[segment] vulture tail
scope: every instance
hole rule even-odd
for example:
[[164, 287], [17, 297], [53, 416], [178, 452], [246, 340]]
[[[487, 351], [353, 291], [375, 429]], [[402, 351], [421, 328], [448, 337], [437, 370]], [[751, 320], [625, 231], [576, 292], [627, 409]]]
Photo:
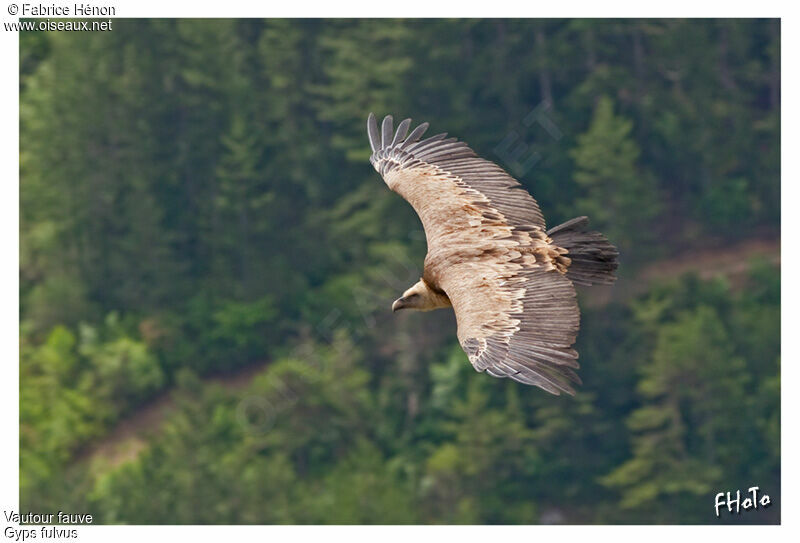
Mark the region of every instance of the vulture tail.
[[584, 216], [572, 219], [549, 230], [546, 234], [552, 239], [552, 243], [567, 250], [566, 256], [571, 259], [566, 275], [573, 283], [578, 285], [611, 284], [616, 280], [615, 272], [618, 266], [618, 251], [602, 233], [587, 230], [588, 218]]

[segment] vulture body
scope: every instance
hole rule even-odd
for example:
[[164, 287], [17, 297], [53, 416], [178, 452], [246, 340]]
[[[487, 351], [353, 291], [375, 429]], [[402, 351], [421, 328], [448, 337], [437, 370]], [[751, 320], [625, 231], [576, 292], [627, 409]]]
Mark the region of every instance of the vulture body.
[[539, 387], [553, 394], [574, 393], [571, 383], [579, 383], [577, 353], [572, 347], [578, 333], [580, 316], [573, 285], [610, 284], [615, 280], [618, 252], [602, 234], [587, 230], [588, 218], [579, 217], [548, 230], [536, 200], [513, 178], [491, 161], [481, 159], [463, 142], [442, 134], [421, 140], [428, 124], [420, 124], [409, 135], [410, 119], [403, 120], [394, 132], [392, 116], [384, 118], [380, 131], [373, 113], [366, 122], [372, 153], [370, 161], [390, 189], [404, 197], [416, 211], [424, 227], [428, 249], [422, 278], [393, 303], [393, 310], [408, 308], [423, 310], [453, 307], [457, 322], [457, 336], [472, 365], [478, 371]]

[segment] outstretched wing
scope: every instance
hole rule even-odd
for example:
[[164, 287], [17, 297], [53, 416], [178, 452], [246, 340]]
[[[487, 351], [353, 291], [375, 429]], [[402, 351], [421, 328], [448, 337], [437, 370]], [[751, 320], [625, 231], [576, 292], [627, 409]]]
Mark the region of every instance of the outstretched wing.
[[[512, 177], [494, 163], [478, 157], [465, 143], [452, 138], [446, 138], [446, 132], [420, 141], [429, 123], [420, 124], [406, 138], [411, 120], [403, 120], [394, 133], [392, 116], [385, 117], [379, 132], [374, 115], [370, 114], [368, 121], [368, 133], [373, 152], [370, 161], [391, 189], [406, 198], [420, 217], [429, 239], [436, 231], [429, 231], [428, 221], [433, 221], [444, 229], [451, 219], [457, 220], [464, 217], [453, 217], [451, 212], [468, 205], [477, 206], [486, 221], [501, 221], [509, 225], [534, 226], [544, 231], [545, 222], [536, 200]], [[445, 203], [449, 204], [446, 209], [441, 206]]]
[[579, 368], [577, 352], [571, 348], [577, 336], [580, 318], [574, 288], [570, 280], [544, 262], [531, 262], [512, 254], [497, 261], [478, 259], [453, 266], [442, 277], [441, 285], [450, 298], [457, 320], [459, 342], [477, 371], [485, 371], [494, 377], [508, 377], [523, 383], [536, 386], [557, 395], [563, 392], [575, 394], [570, 382], [581, 383], [574, 370]]
[[426, 233], [428, 249], [425, 265], [425, 280], [445, 291], [452, 302], [458, 323], [459, 341], [477, 370], [539, 386], [555, 394], [561, 391], [573, 393], [568, 381], [579, 381], [572, 368], [577, 368], [577, 354], [571, 347], [578, 330], [579, 315], [572, 284], [564, 275], [570, 260], [563, 256], [566, 251], [552, 245], [545, 232], [545, 223], [536, 201], [517, 181], [496, 165], [479, 157], [465, 144], [443, 134], [420, 140], [428, 125], [424, 123], [408, 134], [410, 119], [403, 120], [395, 133], [391, 115], [385, 118], [379, 131], [374, 115], [370, 114], [367, 125], [373, 153], [370, 161], [389, 187], [407, 200], [419, 215]]

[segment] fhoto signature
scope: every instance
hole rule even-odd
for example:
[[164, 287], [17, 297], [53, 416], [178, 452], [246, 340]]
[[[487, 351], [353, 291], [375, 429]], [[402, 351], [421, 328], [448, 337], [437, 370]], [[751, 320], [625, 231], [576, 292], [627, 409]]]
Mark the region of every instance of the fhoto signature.
[[721, 507], [726, 506], [730, 514], [740, 514], [742, 510], [746, 511], [758, 509], [759, 505], [763, 508], [767, 508], [772, 504], [769, 495], [765, 493], [759, 495], [759, 486], [749, 487], [743, 500], [741, 490], [736, 490], [735, 499], [730, 492], [725, 493], [721, 492], [716, 494], [715, 501], [715, 512], [717, 517], [720, 517], [720, 511]]

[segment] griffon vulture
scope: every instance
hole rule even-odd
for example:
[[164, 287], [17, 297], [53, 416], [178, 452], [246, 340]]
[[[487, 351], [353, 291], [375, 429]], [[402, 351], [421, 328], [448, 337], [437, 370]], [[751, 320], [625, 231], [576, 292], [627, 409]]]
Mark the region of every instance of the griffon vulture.
[[464, 143], [443, 134], [420, 140], [429, 123], [420, 124], [408, 135], [411, 119], [402, 120], [395, 133], [391, 115], [384, 118], [379, 132], [374, 114], [369, 115], [367, 126], [372, 153], [370, 161], [389, 188], [409, 202], [422, 221], [427, 241], [423, 277], [394, 302], [392, 311], [407, 308], [425, 311], [452, 306], [456, 316], [458, 340], [476, 371], [537, 386], [553, 394], [575, 394], [570, 382], [582, 383], [574, 370], [579, 367], [573, 346], [579, 327], [579, 310], [573, 285], [609, 284], [614, 281], [618, 252], [602, 234], [586, 230], [588, 219], [581, 216], [548, 230], [536, 200], [514, 179], [494, 163], [480, 158]]

